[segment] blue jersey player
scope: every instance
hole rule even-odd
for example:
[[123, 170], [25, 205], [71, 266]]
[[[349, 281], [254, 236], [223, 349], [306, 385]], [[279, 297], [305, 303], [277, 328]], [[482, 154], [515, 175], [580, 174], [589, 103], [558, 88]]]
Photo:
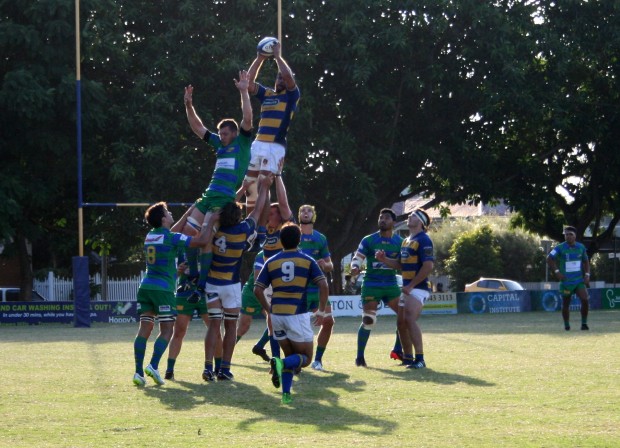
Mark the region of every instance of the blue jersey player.
[[[286, 404], [291, 402], [291, 390], [294, 372], [298, 369], [309, 365], [312, 358], [314, 334], [312, 328], [306, 300], [306, 289], [311, 282], [319, 286], [319, 304], [315, 324], [321, 326], [329, 292], [327, 281], [317, 262], [312, 258], [298, 250], [301, 234], [300, 228], [293, 223], [283, 227], [280, 234], [283, 251], [268, 259], [255, 282], [254, 292], [264, 309], [270, 313], [274, 334], [285, 355], [284, 359], [274, 357], [271, 361], [272, 373], [272, 382], [276, 388], [282, 387], [282, 403]], [[265, 297], [265, 290], [270, 284], [273, 290], [270, 304]]]
[[[213, 238], [212, 247], [213, 257], [207, 277], [205, 286], [207, 306], [210, 324], [207, 330], [205, 352], [205, 369], [202, 376], [205, 381], [222, 380], [232, 380], [234, 377], [230, 370], [232, 358], [236, 342], [237, 321], [240, 313], [241, 301], [240, 267], [244, 250], [248, 247], [248, 240], [254, 237], [258, 217], [262, 211], [269, 188], [273, 179], [273, 174], [262, 178], [259, 190], [259, 204], [245, 220], [241, 220], [241, 207], [235, 201], [225, 205], [220, 215], [220, 226]], [[212, 362], [218, 338], [222, 338], [222, 358], [220, 370], [215, 372]], [[224, 325], [224, 337], [221, 337], [221, 325], [223, 319]]]
[[253, 209], [257, 195], [256, 190], [256, 180], [259, 175], [266, 175], [270, 173], [277, 173], [281, 171], [281, 163], [284, 159], [287, 143], [287, 135], [289, 126], [295, 114], [300, 97], [300, 91], [295, 81], [293, 72], [281, 55], [281, 46], [279, 42], [273, 46], [273, 56], [278, 68], [275, 84], [273, 89], [265, 87], [255, 82], [257, 76], [264, 61], [268, 57], [259, 53], [248, 70], [249, 83], [249, 92], [255, 96], [261, 103], [260, 118], [256, 137], [251, 147], [251, 157], [246, 178], [249, 183], [246, 198], [246, 207], [248, 212]]
[[[391, 267], [401, 270], [403, 277], [403, 286], [399, 301], [398, 316], [398, 328], [403, 348], [403, 364], [410, 368], [418, 369], [426, 367], [424, 356], [422, 333], [417, 321], [422, 311], [425, 301], [430, 295], [431, 287], [428, 277], [434, 266], [434, 251], [432, 241], [426, 232], [431, 220], [428, 215], [423, 209], [415, 209], [408, 217], [407, 224], [410, 234], [402, 243], [401, 249], [395, 259], [389, 258], [385, 251], [377, 251], [376, 255], [378, 260]], [[413, 349], [415, 349], [415, 360], [413, 356]]]

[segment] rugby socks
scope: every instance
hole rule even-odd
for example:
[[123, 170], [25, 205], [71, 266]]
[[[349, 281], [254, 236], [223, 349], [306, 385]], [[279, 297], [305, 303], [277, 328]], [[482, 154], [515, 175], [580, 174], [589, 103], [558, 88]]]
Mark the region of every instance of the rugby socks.
[[315, 361], [322, 361], [322, 357], [326, 349], [326, 347], [317, 346], [315, 357]]
[[403, 354], [403, 359], [402, 364], [405, 365], [409, 365], [413, 364], [414, 358], [413, 359], [413, 354]]
[[155, 341], [154, 345], [153, 354], [151, 358], [150, 364], [154, 369], [158, 369], [159, 362], [165, 351], [168, 346], [169, 341], [159, 336]]
[[293, 354], [283, 359], [282, 384], [282, 393], [290, 393], [293, 381], [294, 371], [299, 368], [307, 362], [307, 356], [300, 354]]
[[143, 337], [137, 336], [134, 341], [134, 353], [136, 373], [137, 373], [144, 378], [144, 372], [143, 367], [144, 359], [146, 351], [147, 339]]
[[403, 350], [399, 335], [398, 330], [396, 332], [396, 338], [393, 350], [394, 351], [398, 353], [402, 353], [403, 351]]
[[220, 365], [218, 369], [217, 362], [217, 358], [216, 361], [216, 371], [221, 371], [225, 373], [230, 373], [230, 371], [231, 363], [226, 361], [222, 361], [221, 358], [219, 359]]
[[[222, 367], [223, 361], [222, 363], [222, 358], [215, 357], [214, 359], [215, 363], [215, 371], [219, 371]], [[228, 369], [230, 369], [230, 362], [228, 365]]]
[[209, 371], [213, 372], [213, 361], [211, 360], [207, 360], [209, 361], [205, 361], [204, 365], [204, 369], [205, 371]]
[[264, 348], [266, 344], [270, 341], [269, 333], [268, 332], [268, 328], [265, 328], [265, 329], [259, 341], [254, 345], [261, 348]]
[[213, 255], [212, 252], [200, 253], [200, 271], [198, 285], [203, 291], [206, 286], [207, 279]]
[[199, 271], [198, 266], [199, 248], [190, 248], [186, 248], [186, 252], [187, 264], [189, 268], [189, 276], [194, 278], [199, 276]]
[[270, 345], [272, 356], [273, 357], [280, 358], [280, 347], [278, 341], [272, 336], [270, 336]]
[[371, 331], [364, 328], [362, 323], [359, 328], [358, 333], [358, 337], [357, 342], [358, 346], [357, 357], [360, 358], [364, 357], [365, 348], [367, 344]]
[[414, 361], [417, 362], [424, 362], [424, 356], [425, 355], [416, 353]]
[[175, 367], [176, 359], [168, 358], [167, 361], [167, 365], [166, 372], [173, 372]]

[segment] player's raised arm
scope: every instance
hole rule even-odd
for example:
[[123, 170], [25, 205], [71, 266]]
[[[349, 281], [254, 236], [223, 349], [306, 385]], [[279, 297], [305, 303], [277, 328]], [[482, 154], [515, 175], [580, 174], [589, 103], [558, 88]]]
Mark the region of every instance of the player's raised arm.
[[285, 60], [281, 57], [281, 43], [277, 42], [273, 47], [274, 58], [278, 67], [278, 71], [279, 71], [286, 86], [287, 90], [294, 90], [296, 86], [296, 83], [291, 69]]
[[239, 80], [234, 79], [235, 85], [239, 90], [241, 97], [242, 119], [240, 125], [242, 129], [248, 131], [252, 128], [252, 124], [253, 118], [252, 109], [250, 99], [248, 91], [249, 81], [248, 72], [243, 70], [239, 72]]
[[250, 66], [248, 70], [248, 80], [249, 82], [248, 91], [255, 95], [258, 87], [255, 81], [257, 77], [263, 63], [268, 57], [257, 52], [257, 56]]
[[203, 124], [201, 120], [198, 116], [193, 106], [193, 87], [194, 86], [190, 85], [185, 88], [184, 98], [184, 102], [187, 116], [189, 124], [193, 131], [199, 138], [203, 139], [207, 131], [207, 128]]

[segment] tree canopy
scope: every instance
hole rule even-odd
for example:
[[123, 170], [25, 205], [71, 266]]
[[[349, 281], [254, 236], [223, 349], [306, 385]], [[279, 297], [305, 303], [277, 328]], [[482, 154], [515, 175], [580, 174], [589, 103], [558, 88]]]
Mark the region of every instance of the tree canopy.
[[[334, 261], [354, 250], [362, 236], [375, 230], [379, 210], [414, 193], [427, 192], [449, 202], [504, 200], [521, 214], [523, 227], [559, 239], [562, 223], [573, 223], [581, 232], [605, 215], [613, 215], [612, 224], [596, 236], [600, 241], [610, 237], [620, 213], [617, 182], [620, 154], [617, 150], [619, 30], [617, 2], [595, 1], [562, 2], [498, 0], [493, 2], [428, 0], [418, 1], [369, 0], [320, 2], [295, 0], [283, 3], [283, 54], [296, 74], [302, 93], [299, 111], [291, 127], [285, 174], [292, 209], [306, 202], [318, 206], [317, 228], [328, 236]], [[86, 0], [81, 2], [83, 165], [85, 202], [193, 202], [210, 181], [214, 159], [212, 150], [193, 136], [186, 122], [182, 99], [184, 85], [194, 84], [196, 109], [210, 129], [223, 117], [240, 118], [239, 98], [232, 79], [254, 59], [256, 43], [263, 36], [277, 34], [277, 2], [246, 0], [234, 2]], [[66, 0], [21, 3], [0, 0], [0, 42], [2, 46], [0, 105], [2, 164], [0, 168], [0, 236], [7, 241], [32, 242], [35, 267], [66, 266], [77, 252], [77, 214], [74, 1]], [[140, 209], [90, 208], [85, 211], [85, 237], [110, 242], [111, 252], [120, 259], [130, 258], [145, 231]], [[272, 62], [261, 71], [259, 82], [271, 85], [276, 71]]]

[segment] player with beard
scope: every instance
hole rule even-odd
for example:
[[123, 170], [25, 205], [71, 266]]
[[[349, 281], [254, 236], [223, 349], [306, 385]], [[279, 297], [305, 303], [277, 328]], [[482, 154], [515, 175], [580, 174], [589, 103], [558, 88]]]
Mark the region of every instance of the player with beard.
[[[361, 293], [363, 309], [362, 323], [359, 328], [358, 332], [356, 366], [367, 367], [366, 361], [364, 356], [365, 350], [370, 333], [376, 323], [378, 306], [381, 301], [398, 315], [398, 302], [401, 292], [396, 279], [396, 270], [376, 259], [376, 251], [381, 250], [390, 258], [397, 258], [403, 239], [393, 231], [396, 220], [396, 216], [392, 209], [385, 208], [380, 211], [378, 222], [379, 231], [364, 237], [361, 241], [351, 264], [351, 275], [355, 276], [359, 275], [362, 262], [366, 260], [367, 269], [363, 280]], [[392, 354], [399, 354], [402, 359], [402, 349], [397, 331], [397, 340]]]
[[[312, 257], [317, 263], [325, 275], [333, 270], [333, 265], [328, 246], [327, 237], [313, 228], [316, 220], [316, 211], [314, 206], [305, 204], [300, 207], [298, 213], [298, 217], [301, 229], [301, 240], [298, 248], [304, 253]], [[317, 348], [315, 354], [315, 358], [311, 365], [313, 370], [323, 371], [322, 358], [324, 353], [332, 332], [334, 324], [331, 305], [328, 299], [323, 316], [322, 323], [317, 338]], [[307, 289], [306, 296], [308, 309], [313, 313], [316, 318], [319, 314], [319, 289], [316, 284], [310, 283]]]

